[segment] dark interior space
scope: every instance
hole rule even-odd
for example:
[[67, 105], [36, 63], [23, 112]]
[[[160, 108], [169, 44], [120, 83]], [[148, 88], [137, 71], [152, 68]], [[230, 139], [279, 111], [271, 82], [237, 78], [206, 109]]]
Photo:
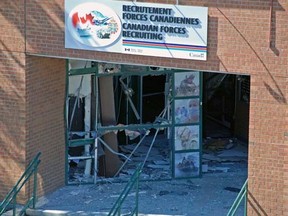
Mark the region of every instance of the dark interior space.
[[229, 137], [233, 136], [233, 126], [235, 106], [235, 76], [231, 75], [214, 73], [204, 73], [203, 80], [203, 137], [220, 138]]
[[160, 75], [158, 76], [144, 76], [143, 79], [143, 95], [142, 99], [143, 103], [142, 114], [142, 122], [145, 123], [151, 123], [155, 121], [155, 117], [156, 117], [161, 113], [165, 106], [165, 89], [166, 75]]
[[226, 138], [233, 137], [246, 142], [248, 139], [249, 122], [250, 78], [249, 76], [242, 76], [229, 74], [213, 73], [203, 73], [203, 138], [207, 137], [214, 138]]

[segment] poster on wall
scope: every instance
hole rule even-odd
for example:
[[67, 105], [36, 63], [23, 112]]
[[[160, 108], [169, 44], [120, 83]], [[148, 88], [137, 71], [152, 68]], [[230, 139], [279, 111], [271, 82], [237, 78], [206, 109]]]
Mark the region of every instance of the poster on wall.
[[175, 97], [197, 96], [199, 96], [199, 72], [185, 72], [181, 73], [175, 73]]
[[192, 125], [188, 126], [179, 126], [175, 127], [175, 137], [174, 135], [175, 141], [175, 151], [190, 150], [195, 150], [199, 149], [199, 137], [200, 139], [199, 132], [199, 125]]
[[174, 112], [175, 122], [177, 124], [181, 124], [198, 123], [199, 121], [200, 115], [199, 98], [191, 98], [187, 99], [179, 99], [175, 100], [175, 114]]
[[175, 153], [175, 160], [174, 177], [177, 178], [183, 178], [199, 176], [200, 172], [200, 168], [199, 165], [200, 163], [199, 152], [189, 152], [185, 153]]
[[100, 0], [65, 0], [65, 48], [99, 51], [121, 53], [137, 55], [154, 56], [176, 58], [199, 60], [207, 60], [207, 33], [208, 11], [208, 7], [200, 7], [150, 3], [143, 3], [124, 1]]

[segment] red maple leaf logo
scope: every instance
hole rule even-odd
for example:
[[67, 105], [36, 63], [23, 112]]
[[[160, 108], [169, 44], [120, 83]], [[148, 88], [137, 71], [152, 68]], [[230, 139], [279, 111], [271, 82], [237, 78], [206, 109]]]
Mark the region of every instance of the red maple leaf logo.
[[91, 13], [87, 14], [86, 13], [86, 18], [82, 17], [80, 19], [82, 24], [84, 24], [89, 21], [90, 21], [90, 24], [93, 24], [93, 18], [94, 18], [91, 14]]
[[72, 22], [74, 27], [76, 27], [79, 22], [81, 21], [82, 24], [84, 24], [89, 21], [93, 26], [93, 19], [94, 17], [90, 14], [92, 13], [86, 14], [86, 17], [80, 17], [79, 19], [78, 12], [77, 12], [73, 14], [72, 17]]

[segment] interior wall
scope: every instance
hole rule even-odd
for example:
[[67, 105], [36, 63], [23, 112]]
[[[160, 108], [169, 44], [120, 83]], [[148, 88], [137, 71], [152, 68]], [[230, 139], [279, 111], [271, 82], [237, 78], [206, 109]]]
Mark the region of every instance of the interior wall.
[[[38, 189], [39, 195], [47, 194], [65, 184], [65, 139], [64, 116], [65, 93], [66, 79], [66, 73], [65, 60], [61, 59], [46, 58], [40, 57], [27, 56], [26, 77], [27, 89], [27, 93], [26, 97], [27, 101], [27, 141], [26, 152], [27, 162], [29, 162], [39, 151], [42, 152], [38, 175], [39, 183]], [[34, 188], [33, 187], [29, 187], [30, 191]]]

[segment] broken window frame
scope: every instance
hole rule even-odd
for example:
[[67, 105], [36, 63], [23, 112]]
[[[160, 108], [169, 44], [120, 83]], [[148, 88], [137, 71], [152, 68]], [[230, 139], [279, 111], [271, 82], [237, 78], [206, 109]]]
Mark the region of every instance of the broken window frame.
[[[86, 138], [74, 140], [69, 140], [69, 134], [70, 134], [68, 122], [68, 107], [67, 103], [69, 96], [69, 77], [79, 75], [90, 75], [95, 77], [95, 104], [96, 102], [95, 110], [95, 132], [100, 134], [108, 131], [119, 130], [151, 129], [152, 128], [157, 129], [164, 128], [168, 129], [168, 135], [172, 141], [172, 155], [170, 159], [171, 165], [171, 178], [175, 177], [174, 173], [175, 167], [175, 153], [180, 152], [175, 150], [175, 143], [174, 134], [175, 126], [180, 126], [175, 123], [174, 116], [168, 113], [168, 121], [162, 124], [156, 123], [142, 123], [142, 100], [137, 106], [140, 110], [140, 123], [138, 124], [117, 125], [103, 126], [99, 120], [99, 105], [98, 80], [100, 77], [111, 76], [115, 77], [122, 76], [141, 76], [140, 91], [140, 95], [143, 95], [143, 76], [152, 75], [166, 75], [170, 74], [173, 78], [170, 88], [170, 99], [165, 97], [165, 102], [170, 100], [172, 108], [168, 112], [174, 112], [175, 94], [173, 86], [175, 73], [182, 72], [193, 72], [193, 70], [169, 69], [154, 67], [154, 68], [146, 66], [135, 66], [138, 67], [143, 67], [144, 71], [129, 72], [125, 72], [125, 68], [129, 65], [120, 65], [120, 72], [104, 73], [99, 73], [99, 64], [106, 64], [104, 63], [93, 62], [95, 65], [88, 68], [69, 69], [69, 60], [67, 60], [66, 73], [66, 91], [65, 106], [64, 110], [65, 114], [66, 138], [65, 167], [65, 180], [66, 184], [74, 184], [69, 182], [68, 174], [69, 166], [69, 157], [68, 153], [69, 147], [75, 147], [89, 145], [93, 145], [95, 149], [97, 149], [97, 139], [91, 138]], [[202, 91], [200, 91], [199, 98], [200, 103], [199, 136], [199, 151], [200, 176], [201, 174], [201, 163], [202, 139]], [[98, 159], [96, 150], [94, 155], [86, 158], [93, 159], [97, 158], [94, 162], [94, 183], [96, 183], [98, 166], [97, 161]], [[200, 89], [202, 88], [202, 73], [200, 72]]]
[[[68, 116], [69, 112], [69, 96], [70, 98], [69, 91], [69, 83], [70, 85], [69, 77], [74, 76], [80, 76], [91, 75], [91, 81], [92, 79], [92, 75], [96, 76], [97, 72], [97, 67], [87, 67], [86, 69], [86, 64], [84, 68], [79, 68], [73, 69], [69, 68], [69, 60], [66, 60], [66, 87], [65, 106], [64, 110], [65, 126], [65, 132], [66, 130], [65, 137], [66, 141], [65, 156], [65, 181], [66, 185], [74, 184], [70, 182], [69, 181], [69, 161], [75, 159], [93, 160], [95, 158], [95, 154], [93, 155], [79, 156], [69, 156], [68, 152], [70, 147], [79, 147], [83, 146], [85, 149], [85, 146], [94, 146], [95, 148], [95, 139], [91, 138], [71, 139], [68, 138], [71, 136], [70, 125], [72, 123], [71, 121], [69, 125], [69, 120]], [[83, 133], [89, 133], [91, 134], [93, 132], [90, 127], [90, 131], [83, 131]], [[89, 182], [81, 182], [81, 184], [92, 184]], [[95, 120], [93, 121], [97, 122], [97, 118], [95, 114]], [[95, 95], [95, 100], [97, 96], [98, 95]], [[95, 167], [91, 169], [95, 170]], [[91, 95], [91, 99], [92, 101], [92, 97]], [[88, 61], [85, 62], [87, 63]], [[79, 91], [80, 93], [80, 88]]]

